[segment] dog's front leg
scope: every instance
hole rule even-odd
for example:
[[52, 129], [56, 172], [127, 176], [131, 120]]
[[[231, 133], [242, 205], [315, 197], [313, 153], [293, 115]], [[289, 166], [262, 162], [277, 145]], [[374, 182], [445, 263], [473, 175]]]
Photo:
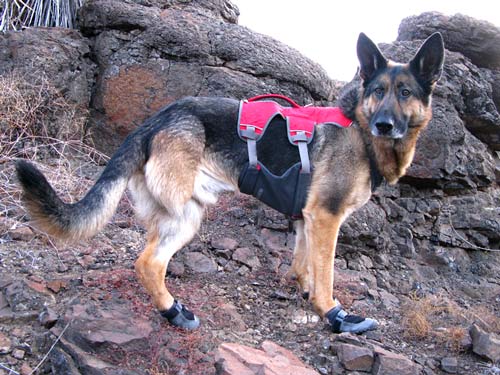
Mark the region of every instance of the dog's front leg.
[[321, 206], [306, 207], [303, 212], [305, 223], [304, 232], [306, 238], [308, 261], [309, 298], [315, 310], [323, 317], [327, 318], [334, 332], [350, 332], [359, 333], [376, 328], [378, 324], [375, 320], [354, 315], [350, 315], [343, 310], [339, 302], [333, 299], [334, 261], [338, 234], [340, 226], [343, 220], [342, 216], [334, 214]]
[[338, 232], [341, 222], [340, 218], [321, 207], [314, 207], [304, 209], [304, 231], [307, 250], [307, 266], [309, 299], [312, 303], [315, 310], [322, 316], [332, 309], [336, 304], [333, 298], [334, 262], [336, 244]]

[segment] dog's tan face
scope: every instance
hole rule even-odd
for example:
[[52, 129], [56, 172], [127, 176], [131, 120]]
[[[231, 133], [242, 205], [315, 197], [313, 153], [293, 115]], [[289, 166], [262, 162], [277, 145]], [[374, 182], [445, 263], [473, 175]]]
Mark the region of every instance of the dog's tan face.
[[363, 86], [357, 111], [357, 118], [361, 126], [369, 130], [372, 136], [395, 140], [401, 139], [424, 128], [432, 116], [431, 107], [431, 95], [433, 88], [441, 73], [444, 55], [444, 49], [441, 34], [433, 34], [421, 47], [413, 59], [406, 64], [401, 64], [390, 61], [385, 58], [375, 44], [362, 33], [358, 41], [358, 55], [361, 67], [360, 74], [363, 80]]

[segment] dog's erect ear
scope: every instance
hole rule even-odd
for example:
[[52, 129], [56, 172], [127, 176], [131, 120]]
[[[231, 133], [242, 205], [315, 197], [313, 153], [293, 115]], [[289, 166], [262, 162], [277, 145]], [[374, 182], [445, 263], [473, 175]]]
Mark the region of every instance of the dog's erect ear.
[[369, 80], [377, 70], [387, 67], [387, 60], [380, 51], [378, 47], [363, 33], [360, 33], [357, 44], [357, 53], [360, 64], [360, 75], [364, 82]]
[[440, 78], [443, 69], [444, 59], [444, 45], [442, 36], [438, 31], [427, 38], [409, 64], [411, 70], [421, 81], [421, 82], [430, 87]]

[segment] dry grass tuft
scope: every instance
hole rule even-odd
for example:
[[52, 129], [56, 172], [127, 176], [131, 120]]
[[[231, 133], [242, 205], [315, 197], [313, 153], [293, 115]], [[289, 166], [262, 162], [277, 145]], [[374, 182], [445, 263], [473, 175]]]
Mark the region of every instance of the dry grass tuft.
[[463, 309], [459, 307], [456, 303], [443, 296], [428, 296], [424, 298], [412, 298], [403, 308], [403, 313], [402, 324], [405, 336], [411, 339], [423, 340], [430, 339], [442, 344], [447, 348], [456, 352], [462, 351], [467, 331], [465, 327], [468, 323]]
[[429, 319], [431, 314], [434, 312], [434, 307], [432, 301], [429, 297], [421, 299], [413, 299], [409, 304], [404, 307], [402, 324], [405, 331], [405, 335], [412, 338], [421, 339], [428, 337], [432, 327]]
[[436, 332], [436, 336], [439, 342], [443, 343], [447, 348], [456, 353], [464, 351], [464, 342], [468, 333], [466, 329], [461, 327], [453, 327], [449, 328], [446, 328], [441, 331]]
[[[0, 77], [0, 217], [8, 217], [21, 222], [25, 221], [25, 212], [20, 201], [21, 192], [16, 180], [14, 162], [18, 158], [27, 159], [34, 163], [46, 176], [63, 200], [71, 202], [82, 197], [94, 182], [109, 157], [83, 142], [84, 128], [88, 113], [66, 99], [51, 83], [43, 73], [26, 75], [19, 72], [14, 72]], [[128, 216], [130, 209], [130, 203], [120, 205], [120, 210], [125, 210]], [[128, 222], [128, 218], [119, 220]]]

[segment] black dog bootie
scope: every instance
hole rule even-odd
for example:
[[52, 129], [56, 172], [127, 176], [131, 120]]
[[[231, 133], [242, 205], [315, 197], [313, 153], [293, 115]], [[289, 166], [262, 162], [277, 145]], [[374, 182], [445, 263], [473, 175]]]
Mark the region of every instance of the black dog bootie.
[[349, 315], [346, 311], [345, 312], [340, 304], [336, 299], [337, 305], [324, 315], [332, 327], [332, 331], [335, 333], [347, 332], [356, 333], [363, 333], [363, 332], [376, 329], [378, 327], [378, 323], [375, 319], [365, 318], [355, 315]]
[[175, 299], [173, 306], [167, 310], [163, 311], [160, 311], [161, 315], [168, 320], [169, 323], [180, 328], [189, 330], [193, 330], [199, 327], [200, 323], [199, 319], [195, 315], [179, 302]]

